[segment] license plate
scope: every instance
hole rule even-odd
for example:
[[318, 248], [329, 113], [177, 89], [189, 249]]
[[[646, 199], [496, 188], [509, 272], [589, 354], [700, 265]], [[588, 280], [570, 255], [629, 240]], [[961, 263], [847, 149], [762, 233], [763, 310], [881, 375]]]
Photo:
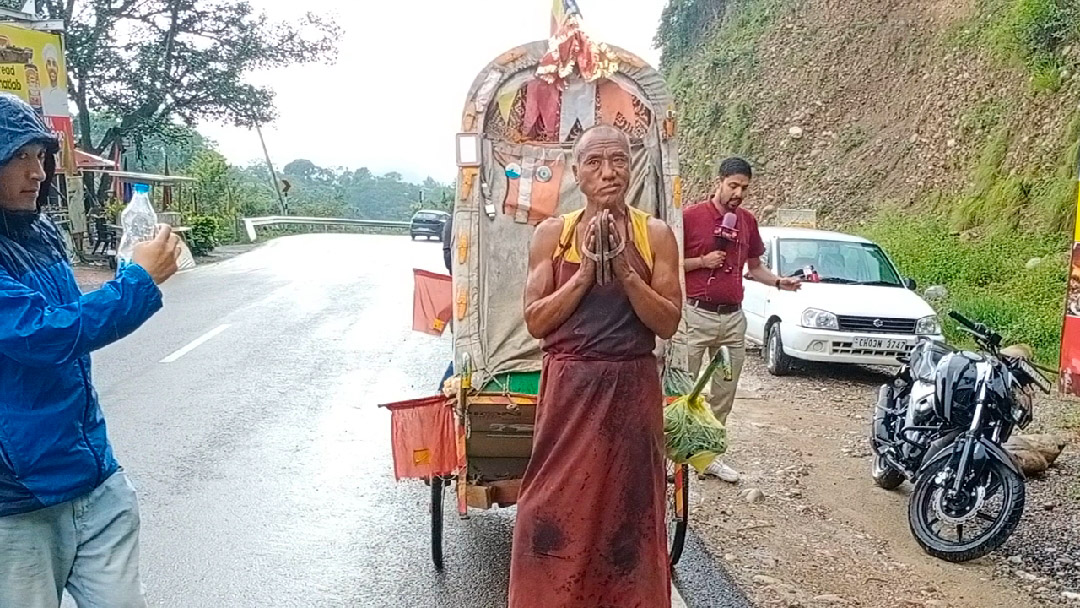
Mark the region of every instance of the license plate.
[[853, 341], [853, 347], [861, 349], [885, 350], [894, 351], [906, 351], [909, 345], [907, 341], [896, 339], [874, 338], [856, 337]]

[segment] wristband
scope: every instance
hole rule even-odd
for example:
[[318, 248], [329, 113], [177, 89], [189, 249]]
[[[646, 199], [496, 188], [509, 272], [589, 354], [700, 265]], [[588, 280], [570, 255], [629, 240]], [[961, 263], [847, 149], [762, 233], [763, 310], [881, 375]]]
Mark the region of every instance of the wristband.
[[775, 283], [775, 287], [778, 289], [782, 288], [781, 287], [781, 279], [776, 279]]

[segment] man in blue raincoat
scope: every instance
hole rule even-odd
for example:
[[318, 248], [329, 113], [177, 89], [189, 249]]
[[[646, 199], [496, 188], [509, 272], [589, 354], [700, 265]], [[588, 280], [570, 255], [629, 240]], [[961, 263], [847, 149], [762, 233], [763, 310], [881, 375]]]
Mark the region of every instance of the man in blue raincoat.
[[66, 587], [80, 607], [124, 608], [145, 606], [138, 568], [139, 513], [134, 489], [114, 458], [91, 377], [90, 353], [129, 335], [163, 306], [158, 286], [175, 273], [179, 242], [167, 227], [162, 227], [154, 240], [137, 245], [132, 261], [120, 269], [115, 280], [90, 293], [80, 294], [57, 227], [40, 213], [55, 172], [58, 141], [29, 105], [15, 97], [0, 94], [0, 608], [57, 608]]

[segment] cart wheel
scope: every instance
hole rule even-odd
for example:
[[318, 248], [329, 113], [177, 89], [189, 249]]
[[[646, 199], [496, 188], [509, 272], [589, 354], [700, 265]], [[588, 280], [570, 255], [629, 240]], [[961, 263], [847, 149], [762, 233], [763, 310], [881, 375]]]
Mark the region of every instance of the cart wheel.
[[669, 551], [669, 559], [672, 569], [676, 566], [680, 559], [684, 549], [689, 517], [689, 482], [690, 478], [688, 464], [678, 465], [667, 461], [667, 500], [666, 517]]
[[443, 570], [443, 501], [445, 481], [442, 477], [436, 477], [431, 480], [431, 541], [432, 559], [436, 570], [440, 572]]

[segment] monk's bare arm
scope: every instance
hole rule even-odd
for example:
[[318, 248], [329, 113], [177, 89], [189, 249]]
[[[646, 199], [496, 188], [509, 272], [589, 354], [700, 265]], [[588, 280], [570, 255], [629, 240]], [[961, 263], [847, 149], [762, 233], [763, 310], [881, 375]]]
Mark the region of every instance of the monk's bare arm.
[[650, 220], [648, 229], [654, 250], [654, 259], [651, 283], [647, 283], [634, 271], [623, 283], [635, 312], [645, 325], [663, 339], [669, 339], [677, 331], [681, 317], [683, 297], [679, 275], [679, 255], [677, 241], [669, 226], [658, 220]]
[[556, 290], [553, 257], [562, 233], [562, 219], [554, 218], [545, 221], [539, 225], [534, 233], [530, 247], [529, 267], [525, 291], [525, 320], [528, 331], [534, 338], [543, 339], [564, 323], [574, 312], [591, 286], [595, 271], [586, 275], [583, 266], [571, 280]]

